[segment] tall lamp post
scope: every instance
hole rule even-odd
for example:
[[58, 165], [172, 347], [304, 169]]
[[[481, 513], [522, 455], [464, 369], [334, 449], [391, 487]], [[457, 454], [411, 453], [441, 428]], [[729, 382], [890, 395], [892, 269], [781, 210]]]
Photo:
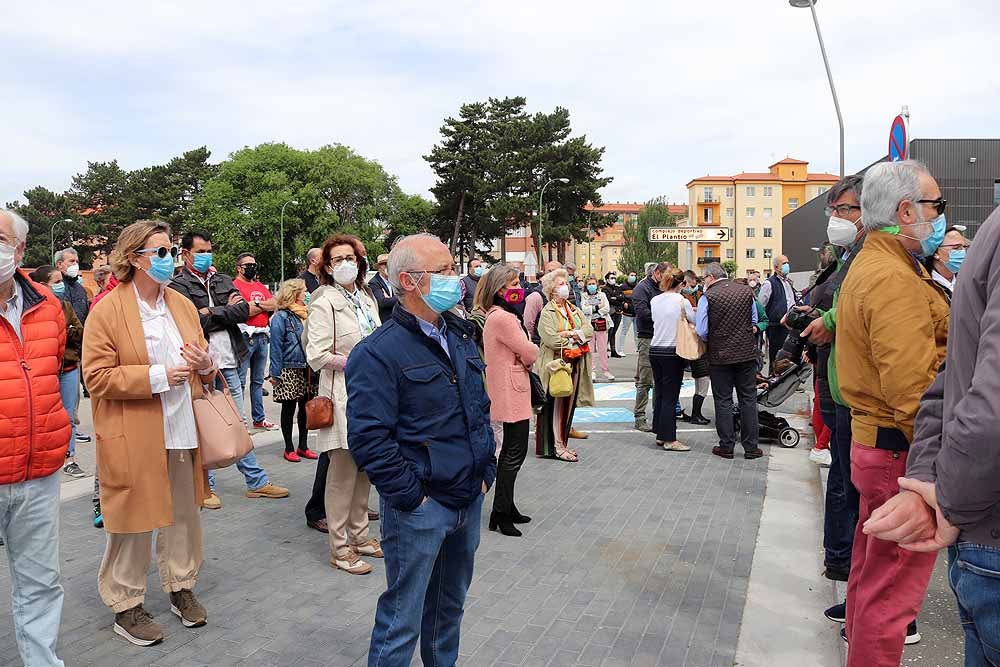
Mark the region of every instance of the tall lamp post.
[[292, 199], [285, 202], [281, 208], [280, 221], [280, 239], [279, 237], [280, 249], [281, 277], [281, 282], [284, 282], [285, 278], [284, 249], [284, 234], [283, 219], [286, 207], [290, 204], [298, 205], [300, 203], [296, 200]]
[[72, 220], [67, 218], [55, 221], [52, 225], [50, 229], [50, 261], [54, 261], [54, 231], [56, 227], [59, 223], [72, 223]]
[[557, 181], [565, 184], [569, 183], [569, 178], [552, 178], [542, 187], [539, 196], [538, 221], [538, 246], [537, 250], [539, 270], [540, 272], [543, 265], [542, 246], [542, 226], [543, 204], [543, 198], [545, 190], [550, 184]]
[[844, 124], [839, 102], [830, 67], [815, 8], [815, 3], [819, 0], [789, 0], [789, 4], [793, 7], [798, 8], [809, 8], [811, 11], [831, 91], [839, 125], [840, 171], [840, 177], [843, 178], [845, 174], [844, 143]]

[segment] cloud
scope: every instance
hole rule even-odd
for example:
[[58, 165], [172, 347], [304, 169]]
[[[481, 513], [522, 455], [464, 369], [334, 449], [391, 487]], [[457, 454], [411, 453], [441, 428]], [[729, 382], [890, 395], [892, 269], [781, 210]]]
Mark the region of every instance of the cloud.
[[[422, 159], [436, 140], [443, 117], [455, 114], [461, 103], [491, 96], [525, 95], [532, 110], [570, 109], [575, 131], [606, 147], [605, 168], [616, 179], [605, 191], [605, 200], [640, 201], [659, 194], [685, 200], [684, 184], [694, 176], [760, 169], [788, 154], [811, 161], [811, 169], [837, 172], [837, 125], [809, 11], [792, 9], [784, 0], [718, 0], [712, 3], [620, 1], [470, 3], [447, 0], [432, 2], [211, 2], [135, 3], [117, 0], [100, 3], [19, 3], [5, 9], [10, 31], [0, 81], [6, 94], [0, 113], [8, 157], [0, 166], [0, 198], [11, 199], [38, 183], [59, 190], [91, 160], [118, 159], [127, 169], [161, 161], [205, 143], [218, 159], [245, 145], [276, 140], [307, 148], [338, 141], [382, 162], [407, 191], [425, 193], [434, 176]], [[817, 6], [847, 126], [847, 169], [859, 169], [884, 154], [889, 122], [903, 103], [911, 106], [913, 136], [997, 136], [998, 83], [996, 35], [1000, 17], [986, 0], [955, 1], [946, 8], [929, 0], [821, 0]]]

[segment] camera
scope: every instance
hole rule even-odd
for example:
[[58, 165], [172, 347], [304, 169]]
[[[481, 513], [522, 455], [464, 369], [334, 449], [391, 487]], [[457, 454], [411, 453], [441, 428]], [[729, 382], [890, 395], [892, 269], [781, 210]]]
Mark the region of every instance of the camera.
[[801, 334], [808, 325], [819, 317], [819, 312], [813, 309], [804, 312], [794, 307], [786, 313], [785, 322], [787, 327]]

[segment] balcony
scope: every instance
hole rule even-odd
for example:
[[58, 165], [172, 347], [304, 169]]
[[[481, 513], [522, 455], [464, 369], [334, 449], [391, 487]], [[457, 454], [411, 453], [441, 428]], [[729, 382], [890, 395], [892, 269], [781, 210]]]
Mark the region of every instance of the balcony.
[[710, 196], [699, 195], [698, 202], [701, 205], [718, 206], [721, 202], [719, 197], [714, 195]]

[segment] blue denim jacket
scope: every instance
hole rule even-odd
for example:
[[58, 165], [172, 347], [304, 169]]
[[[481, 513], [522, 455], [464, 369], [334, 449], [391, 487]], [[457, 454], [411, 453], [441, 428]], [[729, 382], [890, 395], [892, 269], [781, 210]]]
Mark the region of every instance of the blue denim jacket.
[[484, 366], [474, 339], [474, 326], [450, 313], [445, 313], [450, 359], [441, 347], [421, 331], [416, 318], [398, 304], [391, 319], [358, 344], [351, 352], [346, 369], [348, 439], [351, 453], [359, 469], [364, 470], [384, 500], [397, 509], [408, 511], [417, 507], [425, 495], [452, 509], [464, 509], [482, 492], [483, 481], [490, 488], [496, 477], [495, 441], [489, 421], [490, 403], [484, 384]]
[[306, 362], [301, 340], [303, 325], [299, 317], [287, 310], [283, 309], [275, 312], [270, 319], [270, 377], [280, 377], [283, 368], [305, 368]]

